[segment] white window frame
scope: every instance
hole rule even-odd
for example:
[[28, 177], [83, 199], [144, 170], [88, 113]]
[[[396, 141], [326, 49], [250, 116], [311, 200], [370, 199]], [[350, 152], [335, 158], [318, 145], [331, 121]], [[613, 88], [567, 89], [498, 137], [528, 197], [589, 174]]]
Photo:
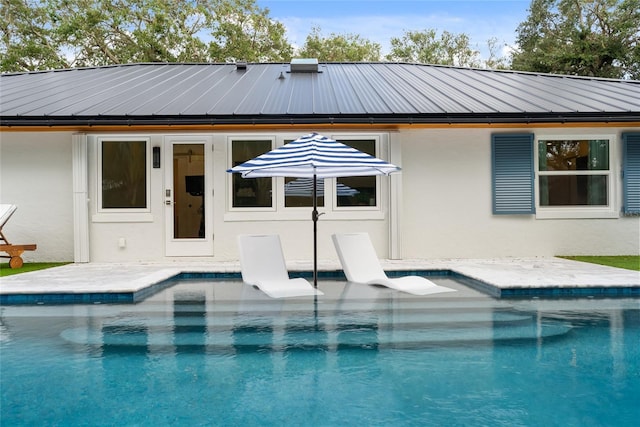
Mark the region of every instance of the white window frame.
[[[311, 207], [285, 207], [284, 183], [285, 177], [275, 177], [273, 183], [274, 200], [271, 208], [262, 208], [234, 207], [232, 189], [233, 174], [228, 173], [226, 185], [227, 193], [227, 209], [224, 217], [224, 221], [305, 221], [310, 220]], [[376, 176], [376, 206], [355, 206], [337, 207], [336, 179], [332, 178], [325, 179], [324, 205], [318, 207], [319, 212], [323, 213], [322, 220], [382, 220], [385, 216], [385, 205], [388, 201], [382, 198], [389, 192], [380, 176]], [[286, 141], [297, 139], [302, 133], [283, 132], [275, 135], [259, 133], [251, 134], [230, 134], [226, 136], [227, 158], [227, 168], [232, 167], [232, 142], [239, 140], [272, 140], [272, 149], [282, 146]], [[325, 134], [330, 138], [341, 141], [347, 144], [349, 140], [375, 140], [376, 155], [383, 159], [387, 156], [389, 135], [383, 132], [372, 133], [357, 132], [346, 134]]]
[[[133, 135], [119, 135], [115, 136], [107, 135], [96, 136], [96, 186], [95, 190], [96, 194], [96, 212], [92, 217], [92, 222], [149, 222], [154, 221], [151, 212], [151, 139], [149, 136]], [[145, 142], [145, 154], [146, 168], [145, 175], [146, 195], [145, 208], [103, 208], [102, 191], [102, 143], [111, 141], [130, 142]]]
[[[617, 150], [618, 140], [616, 134], [535, 134], [534, 157], [535, 179], [534, 185], [536, 209], [536, 219], [574, 219], [619, 218], [618, 210], [619, 200], [617, 190], [618, 164]], [[609, 171], [561, 171], [549, 173], [539, 170], [539, 142], [550, 140], [609, 140]], [[554, 176], [565, 175], [572, 176], [577, 175], [606, 175], [608, 184], [607, 189], [608, 204], [604, 206], [540, 206], [540, 176]]]

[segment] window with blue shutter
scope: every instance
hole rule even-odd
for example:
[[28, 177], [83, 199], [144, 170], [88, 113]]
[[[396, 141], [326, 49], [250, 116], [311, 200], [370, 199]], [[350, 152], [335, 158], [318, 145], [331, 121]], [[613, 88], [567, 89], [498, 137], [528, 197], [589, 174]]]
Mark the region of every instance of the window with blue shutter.
[[622, 135], [623, 145], [623, 203], [622, 212], [625, 214], [640, 214], [640, 133], [627, 133]]
[[492, 139], [492, 178], [493, 214], [535, 214], [534, 182], [534, 163], [533, 150], [534, 134], [493, 134]]

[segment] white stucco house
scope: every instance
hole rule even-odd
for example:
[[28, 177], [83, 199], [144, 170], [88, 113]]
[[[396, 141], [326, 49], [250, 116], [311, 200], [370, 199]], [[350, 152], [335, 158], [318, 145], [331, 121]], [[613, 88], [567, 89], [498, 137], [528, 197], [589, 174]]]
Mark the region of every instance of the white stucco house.
[[[337, 259], [330, 237], [334, 232], [368, 231], [381, 258], [468, 258], [594, 254], [640, 254], [640, 82], [398, 63], [322, 63], [306, 60], [289, 63], [187, 64], [136, 64], [1, 75], [0, 80], [0, 203], [16, 204], [18, 209], [3, 231], [15, 242], [37, 243], [38, 250], [24, 254], [25, 260], [92, 262], [210, 260], [237, 260], [236, 235], [243, 233], [279, 233], [287, 260], [312, 258], [311, 199], [307, 194], [287, 192], [287, 178], [243, 179], [225, 172], [230, 167], [312, 131], [321, 133], [401, 166], [403, 172], [386, 177], [344, 178], [325, 182], [319, 210], [323, 213], [318, 224], [319, 259]], [[338, 184], [354, 190], [341, 194]]]

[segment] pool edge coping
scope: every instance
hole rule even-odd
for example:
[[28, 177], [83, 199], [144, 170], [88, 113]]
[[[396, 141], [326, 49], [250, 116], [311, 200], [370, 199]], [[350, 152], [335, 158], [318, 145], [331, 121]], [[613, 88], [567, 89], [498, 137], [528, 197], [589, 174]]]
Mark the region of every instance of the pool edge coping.
[[[242, 281], [241, 273], [237, 271], [218, 272], [214, 271], [194, 271], [186, 269], [174, 271], [136, 289], [116, 291], [98, 291], [94, 292], [80, 291], [42, 292], [0, 293], [0, 306], [33, 305], [94, 304], [135, 304], [173, 285], [177, 279], [217, 279]], [[499, 299], [522, 298], [625, 297], [640, 297], [640, 286], [632, 285], [556, 286], [532, 287], [507, 287], [494, 285], [484, 280], [459, 272], [452, 268], [442, 268], [440, 269], [414, 269], [386, 270], [387, 275], [392, 278], [410, 275], [418, 275], [426, 277], [452, 277], [473, 289]], [[318, 270], [318, 278], [327, 280], [346, 280], [343, 270]], [[314, 276], [310, 270], [289, 271], [291, 278], [301, 277], [309, 279]], [[151, 273], [148, 277], [155, 276]]]

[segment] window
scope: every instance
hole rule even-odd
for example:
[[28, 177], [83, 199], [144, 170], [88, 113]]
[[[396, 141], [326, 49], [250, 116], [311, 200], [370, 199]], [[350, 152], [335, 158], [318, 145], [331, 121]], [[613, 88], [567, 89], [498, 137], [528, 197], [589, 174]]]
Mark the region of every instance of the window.
[[149, 206], [149, 182], [148, 175], [149, 171], [148, 140], [144, 139], [139, 140], [133, 139], [101, 139], [99, 145], [100, 178], [99, 205], [100, 210], [139, 211], [147, 211]]
[[[313, 178], [300, 178], [284, 177], [284, 185], [285, 207], [313, 207], [313, 200], [312, 196], [313, 192]], [[324, 179], [317, 179], [316, 187], [317, 201], [317, 207], [324, 207]], [[282, 142], [286, 144], [293, 141], [293, 139], [286, 139]]]
[[616, 211], [615, 175], [615, 135], [583, 136], [541, 136], [536, 139], [533, 134], [493, 134], [492, 139], [492, 178], [493, 214], [535, 214], [537, 218], [614, 218], [620, 214]]
[[[360, 176], [356, 177], [344, 177], [336, 179], [336, 185], [337, 207], [377, 206], [377, 178], [374, 176]], [[376, 157], [376, 140], [341, 140], [341, 142], [363, 152]]]
[[[289, 177], [283, 176], [260, 178], [242, 178], [240, 173], [229, 174], [227, 183], [229, 191], [227, 198], [228, 209], [224, 216], [226, 221], [271, 220], [280, 221], [308, 219], [313, 203], [313, 177]], [[361, 177], [328, 178], [317, 180], [317, 206], [324, 215], [323, 220], [360, 219], [384, 220], [386, 212], [380, 208], [388, 189], [386, 182], [378, 176]], [[298, 133], [289, 132], [280, 134], [232, 135], [227, 136], [228, 168], [236, 166], [290, 142], [299, 137]], [[381, 158], [379, 151], [385, 152], [389, 138], [384, 134], [342, 134], [327, 136], [371, 155]]]
[[539, 203], [540, 207], [577, 206], [609, 206], [609, 191], [610, 169], [609, 140], [605, 139], [579, 140], [541, 139], [538, 143], [538, 153]]
[[[284, 191], [285, 197], [285, 207], [309, 207], [313, 206], [313, 178], [295, 178], [285, 177]], [[324, 207], [324, 179], [317, 179], [316, 187], [317, 203], [317, 207]]]
[[[239, 174], [232, 174], [232, 206], [235, 208], [271, 208], [273, 205], [273, 178], [244, 178]], [[241, 164], [271, 150], [273, 145], [271, 140], [233, 140], [231, 146], [233, 167]]]

